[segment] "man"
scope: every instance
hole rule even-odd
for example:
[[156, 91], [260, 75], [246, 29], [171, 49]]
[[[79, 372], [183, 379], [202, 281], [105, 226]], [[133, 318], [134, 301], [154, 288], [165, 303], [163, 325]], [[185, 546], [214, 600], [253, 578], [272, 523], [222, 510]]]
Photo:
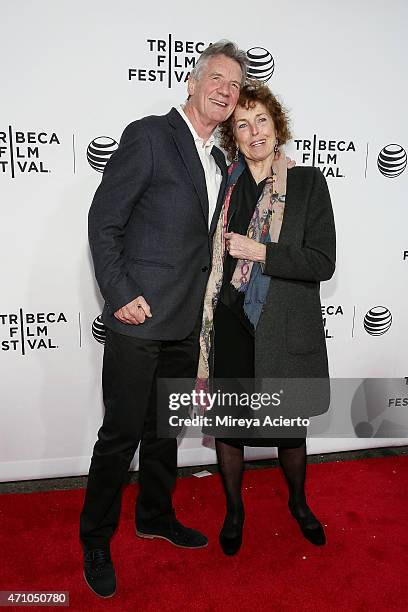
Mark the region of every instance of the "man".
[[165, 116], [146, 117], [129, 125], [123, 133], [118, 150], [107, 165], [89, 213], [89, 239], [98, 283], [105, 301], [103, 320], [107, 328], [102, 377], [105, 415], [93, 452], [80, 528], [81, 539], [84, 547], [84, 577], [89, 586], [98, 596], [109, 597], [115, 593], [116, 577], [110, 556], [109, 543], [119, 521], [122, 486], [134, 454], [140, 442], [139, 469], [140, 492], [136, 509], [136, 527], [138, 536], [165, 539], [177, 546], [196, 548], [207, 546], [207, 538], [197, 531], [185, 527], [176, 520], [171, 498], [177, 470], [177, 444], [175, 439], [158, 439], [156, 435], [156, 379], [161, 378], [195, 378], [197, 370], [203, 298], [211, 264], [211, 242], [221, 207], [226, 179], [226, 167], [223, 154], [214, 145], [213, 133], [217, 125], [227, 119], [234, 110], [246, 73], [246, 54], [229, 41], [220, 41], [207, 48], [200, 57], [188, 81], [188, 100], [183, 108], [173, 109]]

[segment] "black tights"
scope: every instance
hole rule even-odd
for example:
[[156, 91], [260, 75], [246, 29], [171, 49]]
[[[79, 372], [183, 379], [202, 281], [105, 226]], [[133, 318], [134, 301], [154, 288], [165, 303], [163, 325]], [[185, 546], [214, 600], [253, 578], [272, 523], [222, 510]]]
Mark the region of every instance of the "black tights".
[[[243, 460], [243, 446], [238, 443], [234, 446], [221, 440], [216, 440], [216, 447], [218, 462], [226, 496], [226, 515], [223, 531], [232, 531], [238, 526], [242, 525], [244, 518], [244, 508], [242, 499], [241, 490], [244, 461]], [[294, 448], [288, 448], [278, 447], [278, 459], [288, 485], [289, 493], [289, 506], [294, 513], [301, 517], [307, 517], [308, 526], [315, 527], [317, 520], [311, 512], [306, 502], [305, 489], [306, 463], [306, 441], [301, 446]]]
[[238, 444], [233, 446], [222, 441], [216, 439], [215, 443], [219, 468], [223, 484], [226, 497], [226, 515], [223, 528], [223, 531], [226, 536], [233, 536], [235, 531], [240, 528], [244, 520], [244, 508], [241, 494], [243, 469], [243, 446]]

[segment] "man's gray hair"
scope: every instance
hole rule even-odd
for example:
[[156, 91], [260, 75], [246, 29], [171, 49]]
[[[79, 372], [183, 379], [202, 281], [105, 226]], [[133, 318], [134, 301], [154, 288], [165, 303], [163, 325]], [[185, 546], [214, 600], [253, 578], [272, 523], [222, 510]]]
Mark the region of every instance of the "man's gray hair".
[[247, 71], [248, 59], [245, 51], [239, 49], [236, 44], [226, 39], [222, 39], [208, 46], [201, 54], [197, 62], [191, 72], [192, 77], [197, 80], [201, 79], [202, 72], [211, 58], [218, 55], [223, 55], [234, 60], [239, 64], [242, 73], [241, 86], [245, 83]]

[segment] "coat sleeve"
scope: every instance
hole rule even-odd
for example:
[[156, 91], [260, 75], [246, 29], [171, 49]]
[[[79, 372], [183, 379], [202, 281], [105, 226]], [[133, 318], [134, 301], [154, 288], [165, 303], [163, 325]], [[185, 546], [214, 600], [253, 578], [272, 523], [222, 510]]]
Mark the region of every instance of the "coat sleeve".
[[150, 184], [153, 173], [153, 159], [151, 143], [144, 127], [139, 120], [131, 124], [124, 130], [117, 150], [111, 157], [105, 168], [102, 181], [95, 194], [88, 216], [88, 231], [90, 247], [94, 264], [96, 279], [109, 311], [113, 313], [143, 293], [133, 278], [129, 276], [126, 260], [124, 256], [124, 238], [127, 223], [138, 200]]
[[315, 169], [313, 183], [306, 213], [304, 237], [302, 247], [279, 243], [267, 243], [266, 248], [266, 258], [263, 273], [272, 276], [286, 279], [317, 282], [330, 279], [335, 270], [336, 248], [336, 241], [334, 219], [330, 196], [325, 178], [319, 169]]

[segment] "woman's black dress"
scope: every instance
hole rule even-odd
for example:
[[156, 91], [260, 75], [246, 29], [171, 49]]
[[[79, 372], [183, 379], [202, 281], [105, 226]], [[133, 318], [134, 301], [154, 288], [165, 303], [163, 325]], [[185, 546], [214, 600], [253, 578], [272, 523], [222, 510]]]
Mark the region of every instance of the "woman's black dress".
[[[244, 294], [239, 292], [231, 285], [231, 281], [237, 261], [227, 253], [225, 258], [223, 282], [217, 307], [214, 314], [214, 378], [231, 379], [237, 378], [254, 379], [255, 373], [254, 350], [254, 328], [246, 316], [243, 309], [244, 301]], [[231, 196], [230, 206], [228, 215], [229, 221], [228, 230], [242, 235], [246, 235], [256, 204], [264, 188], [265, 180], [257, 185], [248, 168], [246, 168], [239, 178]], [[305, 430], [300, 428], [301, 438], [219, 438], [224, 442], [234, 445], [263, 446], [297, 447], [303, 444]]]

